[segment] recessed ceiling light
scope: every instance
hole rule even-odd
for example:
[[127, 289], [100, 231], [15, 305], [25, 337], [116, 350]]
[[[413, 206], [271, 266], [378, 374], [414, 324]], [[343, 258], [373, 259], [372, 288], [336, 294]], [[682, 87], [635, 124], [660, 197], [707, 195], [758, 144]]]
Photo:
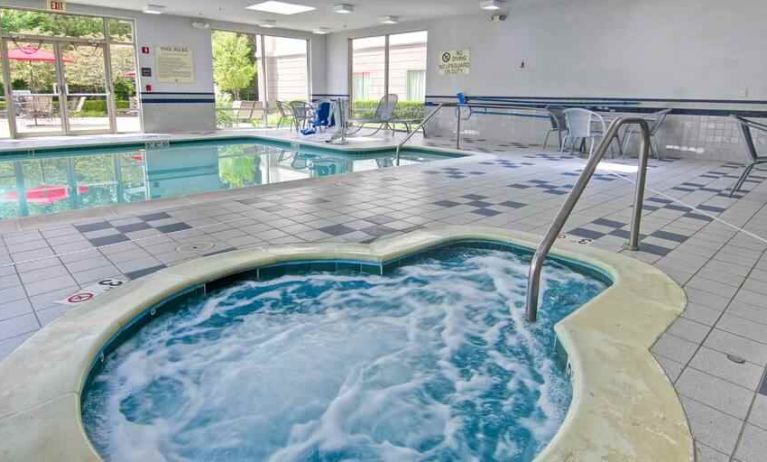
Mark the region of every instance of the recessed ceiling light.
[[148, 4], [144, 7], [143, 12], [146, 14], [150, 14], [159, 15], [164, 13], [166, 7], [163, 5], [152, 4]]
[[328, 34], [330, 31], [331, 30], [327, 27], [319, 27], [313, 30], [314, 35], [315, 34], [322, 35]]
[[499, 0], [481, 0], [480, 5], [481, 9], [486, 10], [499, 10], [501, 7], [501, 1]]
[[334, 10], [336, 13], [343, 14], [348, 14], [352, 13], [354, 9], [354, 5], [348, 4], [338, 4], [334, 6]]
[[251, 5], [245, 8], [247, 9], [283, 15], [292, 15], [315, 10], [316, 8], [309, 6], [272, 0], [271, 0]]
[[396, 16], [385, 16], [381, 18], [380, 19], [380, 23], [389, 25], [396, 24], [399, 22], [399, 18]]
[[277, 25], [275, 20], [265, 20], [260, 23], [261, 27], [268, 28], [273, 28]]

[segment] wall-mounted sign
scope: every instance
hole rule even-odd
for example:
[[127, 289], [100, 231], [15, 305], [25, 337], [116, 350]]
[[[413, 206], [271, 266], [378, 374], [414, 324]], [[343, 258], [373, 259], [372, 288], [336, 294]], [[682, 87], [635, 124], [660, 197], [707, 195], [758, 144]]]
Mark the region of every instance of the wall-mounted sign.
[[151, 77], [152, 75], [152, 69], [148, 67], [142, 67], [141, 70], [141, 76], [144, 77]]
[[51, 11], [63, 12], [66, 11], [66, 2], [63, 0], [46, 0], [46, 8]]
[[141, 49], [141, 53], [144, 54], [150, 54], [150, 47], [146, 46], [142, 46]]
[[194, 83], [194, 64], [192, 52], [188, 47], [182, 46], [160, 46], [156, 48], [156, 72], [157, 80], [162, 83]]
[[440, 54], [439, 71], [439, 75], [468, 75], [470, 72], [471, 61], [469, 48], [462, 50], [455, 50], [445, 51]]

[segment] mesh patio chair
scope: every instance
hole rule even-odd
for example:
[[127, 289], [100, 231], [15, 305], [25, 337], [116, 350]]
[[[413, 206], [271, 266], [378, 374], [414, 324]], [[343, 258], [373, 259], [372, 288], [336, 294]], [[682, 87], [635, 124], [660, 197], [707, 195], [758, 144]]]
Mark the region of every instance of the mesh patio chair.
[[277, 124], [277, 129], [281, 128], [283, 124], [288, 124], [292, 127], [295, 127], [295, 122], [293, 118], [293, 112], [289, 104], [282, 101], [276, 101], [276, 104], [280, 117]]
[[255, 109], [256, 103], [255, 101], [234, 101], [233, 106], [233, 114], [235, 123], [239, 125], [241, 123], [250, 123], [253, 117], [253, 113]]
[[751, 164], [746, 165], [739, 178], [731, 188], [730, 193], [730, 197], [740, 190], [750, 174], [756, 165], [767, 163], [767, 156], [760, 156], [757, 152], [756, 145], [751, 129], [767, 134], [767, 125], [735, 115], [730, 116], [738, 122], [742, 137], [747, 149], [747, 153]]
[[551, 129], [548, 130], [544, 139], [543, 145], [543, 149], [546, 149], [549, 138], [552, 133], [556, 132], [558, 137], [559, 145], [559, 149], [562, 150], [563, 146], [563, 133], [567, 134], [567, 121], [564, 112], [565, 108], [560, 106], [547, 106], [546, 109], [549, 115], [551, 125]]
[[295, 130], [299, 131], [307, 128], [313, 119], [314, 110], [312, 105], [304, 101], [294, 101], [289, 103], [293, 116]]
[[349, 119], [348, 124], [356, 128], [351, 131], [347, 131], [347, 134], [354, 134], [360, 131], [366, 125], [378, 124], [378, 126], [369, 136], [375, 135], [384, 128], [390, 129], [394, 120], [395, 112], [399, 97], [395, 94], [387, 94], [380, 99], [373, 117], [371, 118]]
[[[659, 130], [666, 120], [668, 116], [673, 110], [673, 108], [668, 108], [650, 114], [648, 118], [649, 119], [650, 145], [651, 154], [657, 159], [661, 159], [660, 149], [658, 147], [656, 135]], [[624, 138], [623, 150], [625, 152], [630, 140], [637, 128], [631, 124], [625, 133]]]

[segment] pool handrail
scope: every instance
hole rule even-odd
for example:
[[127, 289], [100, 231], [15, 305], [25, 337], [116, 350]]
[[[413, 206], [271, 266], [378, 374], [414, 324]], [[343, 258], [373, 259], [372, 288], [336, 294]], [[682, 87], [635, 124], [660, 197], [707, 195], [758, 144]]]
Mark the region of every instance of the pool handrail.
[[400, 153], [401, 149], [412, 137], [416, 132], [422, 128], [444, 107], [444, 103], [441, 103], [416, 126], [413, 130], [409, 132], [403, 140], [397, 145], [396, 150], [396, 165], [399, 166], [400, 162]]
[[537, 318], [541, 276], [544, 262], [555, 241], [560, 235], [565, 224], [593, 175], [599, 163], [606, 153], [613, 138], [617, 136], [620, 128], [625, 125], [640, 125], [641, 143], [638, 159], [638, 168], [632, 219], [629, 240], [626, 248], [630, 250], [639, 250], [639, 235], [646, 178], [646, 173], [650, 147], [650, 131], [648, 123], [645, 119], [634, 117], [622, 117], [614, 120], [610, 125], [604, 137], [593, 154], [588, 159], [581, 174], [538, 247], [531, 261], [528, 277], [528, 287], [526, 301], [526, 317], [529, 322], [535, 322]]

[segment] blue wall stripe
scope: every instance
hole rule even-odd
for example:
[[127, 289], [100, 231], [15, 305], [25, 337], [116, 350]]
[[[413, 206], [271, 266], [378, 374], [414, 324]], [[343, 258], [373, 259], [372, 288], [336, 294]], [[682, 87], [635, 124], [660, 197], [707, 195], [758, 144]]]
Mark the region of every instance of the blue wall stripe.
[[209, 99], [142, 99], [142, 104], [176, 104], [174, 103], [183, 104], [189, 103], [202, 104], [202, 103], [209, 104], [215, 104], [215, 99]]

